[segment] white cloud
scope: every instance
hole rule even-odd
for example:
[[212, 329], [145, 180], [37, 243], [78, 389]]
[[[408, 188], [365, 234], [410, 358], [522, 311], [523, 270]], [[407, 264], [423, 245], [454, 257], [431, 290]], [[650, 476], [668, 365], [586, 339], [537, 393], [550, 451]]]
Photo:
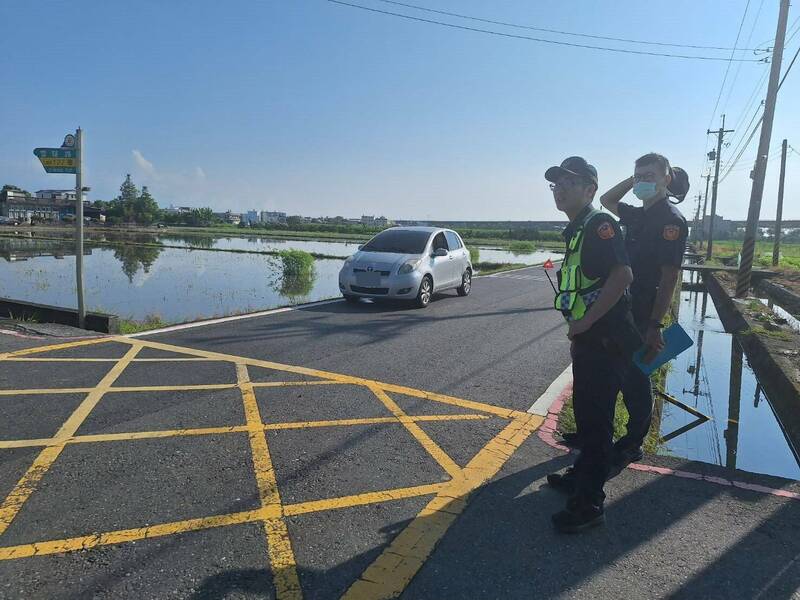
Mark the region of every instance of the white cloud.
[[138, 167], [142, 169], [146, 174], [153, 175], [155, 174], [155, 169], [153, 163], [147, 160], [142, 154], [139, 150], [133, 148], [132, 153], [135, 161]]
[[206, 175], [204, 171], [201, 167], [197, 166], [196, 168], [195, 166], [195, 175], [198, 180], [204, 180], [206, 179]]

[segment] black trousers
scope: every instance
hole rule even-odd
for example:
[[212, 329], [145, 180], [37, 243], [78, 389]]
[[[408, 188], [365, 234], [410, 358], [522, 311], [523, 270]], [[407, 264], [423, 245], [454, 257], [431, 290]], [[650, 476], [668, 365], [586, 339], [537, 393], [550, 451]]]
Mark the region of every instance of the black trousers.
[[601, 506], [605, 498], [603, 487], [609, 472], [612, 455], [613, 439], [613, 421], [616, 401], [631, 359], [622, 353], [617, 346], [606, 339], [581, 339], [579, 335], [572, 344], [573, 396], [573, 405], [578, 435], [582, 441], [582, 449], [574, 465], [577, 496], [582, 500]]
[[[616, 452], [622, 452], [641, 447], [650, 429], [654, 405], [653, 401], [652, 386], [650, 376], [646, 375], [634, 364], [630, 364], [625, 374], [622, 387], [623, 400], [629, 415], [626, 434], [616, 442], [615, 447]], [[647, 327], [647, 321], [637, 320], [637, 327], [644, 338]]]

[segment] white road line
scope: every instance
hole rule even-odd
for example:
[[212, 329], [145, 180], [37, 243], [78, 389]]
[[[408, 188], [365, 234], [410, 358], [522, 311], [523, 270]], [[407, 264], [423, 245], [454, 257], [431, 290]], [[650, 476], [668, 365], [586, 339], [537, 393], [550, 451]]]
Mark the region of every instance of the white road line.
[[125, 335], [124, 337], [133, 338], [146, 336], [155, 334], [182, 330], [235, 321], [271, 315], [299, 310], [333, 303], [342, 302], [344, 298], [338, 298], [294, 306], [286, 307], [251, 313], [207, 320], [191, 323], [182, 324]]
[[550, 385], [545, 391], [532, 405], [526, 412], [542, 416], [547, 416], [550, 407], [572, 378], [572, 366], [570, 363], [566, 368]]

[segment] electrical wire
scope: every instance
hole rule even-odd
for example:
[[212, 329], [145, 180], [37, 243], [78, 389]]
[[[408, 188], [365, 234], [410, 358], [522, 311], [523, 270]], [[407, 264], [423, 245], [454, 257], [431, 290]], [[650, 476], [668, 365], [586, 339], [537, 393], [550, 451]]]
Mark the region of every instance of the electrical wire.
[[[742, 64], [738, 62], [733, 80], [730, 86], [722, 107], [721, 112], [724, 113], [736, 84], [740, 73]], [[764, 0], [760, 0], [760, 2], [751, 27], [747, 40], [745, 41], [745, 45], [749, 45], [763, 7]]]
[[720, 88], [708, 126], [709, 130], [713, 123], [725, 87], [732, 62], [734, 60], [734, 56], [745, 20], [748, 12], [751, 0], [747, 0], [746, 6], [740, 22], [733, 50], [727, 63], [721, 87]]
[[729, 51], [727, 50], [750, 51], [755, 52], [761, 50], [757, 48], [735, 48], [715, 46], [683, 44], [668, 43], [589, 34], [525, 25], [514, 23], [494, 20], [435, 9], [393, 0], [376, 0], [384, 3], [442, 15], [508, 27], [569, 36], [620, 42], [626, 43], [667, 47]]
[[[741, 157], [744, 151], [749, 145], [763, 120], [763, 113], [762, 116], [753, 128], [747, 140], [736, 158], [727, 170], [724, 175], [720, 178], [720, 182], [724, 181], [724, 180]], [[800, 54], [800, 46], [799, 46], [782, 77], [778, 85], [776, 92], [779, 91]]]
[[577, 48], [596, 50], [626, 54], [696, 60], [757, 63], [766, 61], [767, 59], [730, 58], [696, 55], [685, 55], [599, 46], [539, 38], [465, 26], [388, 11], [352, 3], [341, 0], [327, 0], [328, 2], [339, 5], [414, 21], [438, 25], [450, 28], [487, 34], [502, 37]]

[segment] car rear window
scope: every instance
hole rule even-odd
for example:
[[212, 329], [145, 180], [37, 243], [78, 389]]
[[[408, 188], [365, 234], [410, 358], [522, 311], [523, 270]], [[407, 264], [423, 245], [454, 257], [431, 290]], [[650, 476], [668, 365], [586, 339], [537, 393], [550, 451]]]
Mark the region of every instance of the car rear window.
[[398, 230], [385, 230], [374, 237], [368, 243], [363, 246], [362, 250], [372, 252], [383, 252], [409, 254], [422, 254], [430, 236], [430, 232], [422, 231]]

